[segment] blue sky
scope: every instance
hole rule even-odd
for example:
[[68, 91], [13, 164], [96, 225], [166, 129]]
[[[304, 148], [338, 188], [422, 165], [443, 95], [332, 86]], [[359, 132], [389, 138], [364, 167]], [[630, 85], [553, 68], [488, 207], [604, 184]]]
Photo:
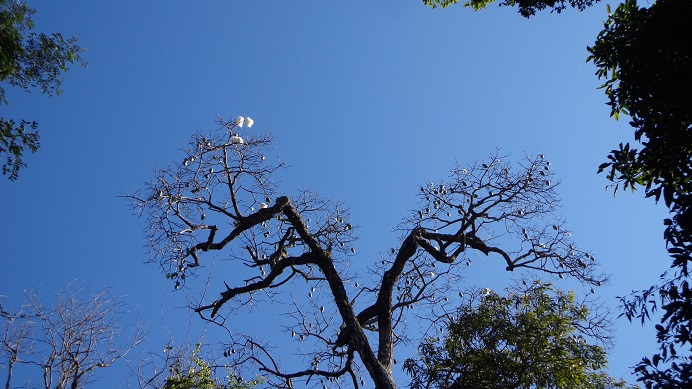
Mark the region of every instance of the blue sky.
[[[8, 307], [22, 300], [24, 289], [49, 295], [75, 279], [92, 291], [110, 285], [116, 294], [126, 295], [132, 315], [146, 320], [153, 337], [147, 346], [157, 350], [171, 333], [184, 333], [188, 320], [183, 294], [173, 292], [156, 265], [143, 263], [148, 258], [143, 235], [144, 219], [133, 217], [121, 195], [141, 186], [156, 167], [181, 160], [184, 143], [197, 129], [212, 129], [215, 116], [253, 116], [256, 132], [272, 131], [276, 140], [276, 154], [291, 167], [281, 177], [280, 192], [291, 193], [306, 187], [349, 204], [361, 240], [353, 266], [359, 267], [397, 242], [393, 228], [414, 204], [418, 184], [445, 179], [452, 165], [485, 158], [498, 148], [516, 160], [526, 153], [546, 153], [559, 179], [563, 205], [560, 211], [581, 246], [593, 250], [612, 277], [612, 284], [597, 291], [604, 301], [616, 309], [616, 296], [654, 284], [668, 263], [662, 238], [663, 207], [641, 198], [641, 193], [611, 195], [604, 176], [594, 174], [610, 149], [632, 138], [627, 123], [612, 120], [592, 64], [585, 64], [586, 46], [593, 43], [607, 14], [603, 3], [583, 12], [543, 13], [527, 21], [511, 8], [494, 6], [477, 13], [459, 6], [433, 10], [416, 0], [345, 1], [300, 1], [237, 2], [223, 1], [149, 3], [143, 2], [33, 1], [38, 29], [79, 37], [89, 69], [74, 67], [65, 77], [64, 94], [54, 98], [8, 89], [9, 106], [0, 107], [2, 116], [38, 120], [42, 146], [16, 182], [0, 181], [3, 203], [0, 207], [0, 262], [0, 293]], [[610, 356], [610, 374], [631, 380], [628, 367], [655, 349], [653, 332], [619, 318], [616, 322], [616, 346]], [[507, 280], [501, 265], [494, 271], [470, 269], [469, 285], [500, 285]], [[99, 387], [121, 387], [111, 377]]]

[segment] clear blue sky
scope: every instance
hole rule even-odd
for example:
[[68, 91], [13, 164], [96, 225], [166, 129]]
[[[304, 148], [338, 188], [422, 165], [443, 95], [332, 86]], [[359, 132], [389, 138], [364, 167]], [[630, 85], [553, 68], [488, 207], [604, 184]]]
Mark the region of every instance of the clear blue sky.
[[[662, 238], [664, 209], [638, 194], [605, 192], [606, 179], [595, 171], [610, 150], [631, 137], [627, 123], [612, 120], [592, 64], [585, 64], [586, 46], [593, 43], [607, 14], [603, 3], [581, 13], [571, 10], [559, 15], [543, 13], [527, 21], [511, 8], [493, 6], [479, 13], [457, 6], [433, 11], [417, 0], [346, 1], [222, 1], [149, 3], [145, 2], [32, 1], [37, 29], [79, 37], [89, 69], [76, 67], [65, 75], [64, 94], [55, 98], [8, 89], [9, 106], [0, 107], [2, 116], [38, 120], [42, 146], [16, 182], [0, 181], [0, 264], [0, 293], [9, 307], [22, 301], [24, 290], [35, 290], [47, 296], [74, 280], [80, 280], [89, 291], [112, 285], [115, 294], [126, 295], [131, 313], [147, 320], [152, 335], [147, 347], [158, 350], [170, 333], [184, 333], [188, 320], [183, 293], [174, 293], [156, 265], [143, 263], [148, 257], [143, 236], [144, 219], [132, 217], [125, 201], [118, 196], [141, 186], [155, 168], [183, 158], [180, 151], [191, 134], [201, 128], [212, 128], [215, 115], [253, 117], [257, 131], [275, 133], [277, 155], [291, 167], [282, 177], [280, 194], [307, 188], [349, 204], [361, 241], [352, 267], [363, 266], [397, 241], [392, 230], [414, 203], [418, 184], [445, 178], [456, 160], [463, 163], [485, 158], [498, 147], [518, 160], [525, 153], [546, 153], [561, 181], [562, 214], [580, 245], [593, 251], [612, 275], [612, 283], [597, 292], [616, 311], [615, 297], [653, 284], [669, 262]], [[654, 333], [620, 319], [616, 321], [616, 346], [610, 357], [610, 374], [633, 381], [627, 368], [655, 350]], [[481, 287], [505, 281], [504, 266], [498, 265], [495, 272], [475, 272], [468, 280]], [[122, 385], [112, 377], [97, 386], [116, 389]]]

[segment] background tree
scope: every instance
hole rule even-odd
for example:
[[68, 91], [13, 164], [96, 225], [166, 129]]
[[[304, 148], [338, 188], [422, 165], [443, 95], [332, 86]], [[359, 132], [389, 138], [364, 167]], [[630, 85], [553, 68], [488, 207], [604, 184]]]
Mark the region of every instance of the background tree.
[[689, 272], [688, 265], [692, 257], [692, 133], [692, 32], [689, 28], [689, 21], [692, 16], [692, 1], [658, 0], [648, 8], [639, 7], [635, 0], [627, 0], [610, 15], [594, 46], [589, 48], [591, 61], [598, 67], [597, 75], [607, 80], [602, 86], [608, 98], [612, 116], [617, 119], [621, 113], [630, 115], [636, 141], [641, 142], [641, 149], [636, 149], [627, 143], [612, 151], [608, 162], [601, 165], [598, 172], [606, 171], [616, 190], [619, 186], [632, 189], [643, 187], [646, 195], [658, 201], [662, 198], [673, 216], [663, 221], [666, 226], [664, 236], [672, 261], [671, 270], [661, 277], [661, 283], [622, 299], [626, 317], [630, 319], [638, 318], [644, 323], [659, 307], [662, 311], [661, 324], [656, 326], [660, 352], [642, 360], [635, 369], [650, 388], [692, 387], [692, 295], [688, 283]]
[[253, 389], [264, 381], [259, 377], [246, 381], [226, 366], [210, 362], [212, 357], [202, 355], [202, 343], [198, 343], [194, 348], [166, 346], [162, 355], [152, 354], [140, 361], [136, 374], [138, 379], [139, 388], [176, 389]]
[[[607, 388], [626, 387], [625, 381], [616, 381], [602, 371], [607, 362], [604, 346], [609, 345], [608, 322], [601, 312], [592, 317], [584, 301], [577, 301], [574, 291], [566, 292], [555, 289], [552, 284], [536, 281], [529, 283], [523, 280], [523, 284], [508, 288], [506, 296], [501, 296], [488, 289], [472, 292], [454, 314], [447, 318], [446, 333], [443, 339], [430, 337], [420, 344], [418, 358], [407, 360], [404, 365], [406, 371], [412, 377], [411, 388], [496, 388], [500, 389], [519, 388]], [[587, 339], [592, 342], [600, 344], [588, 344]]]
[[[83, 50], [76, 44], [77, 38], [64, 39], [60, 33], [47, 34], [34, 32], [34, 24], [31, 18], [36, 11], [21, 1], [7, 0], [0, 0], [0, 82], [29, 91], [38, 87], [41, 92], [50, 96], [61, 93], [61, 73], [67, 72], [69, 64], [81, 61], [80, 54]], [[13, 120], [0, 117], [0, 157], [5, 160], [2, 164], [2, 173], [12, 180], [17, 179], [19, 170], [26, 165], [23, 158], [25, 151], [35, 152], [39, 146], [39, 136], [36, 131], [37, 122], [22, 120], [18, 124]], [[0, 105], [8, 103], [4, 87], [0, 86]]]
[[[272, 175], [285, 165], [268, 155], [272, 142], [270, 134], [239, 133], [245, 121], [242, 117], [235, 120], [219, 120], [219, 131], [194, 135], [181, 162], [157, 170], [145, 189], [128, 196], [135, 211], [145, 213], [152, 260], [159, 263], [177, 288], [194, 286], [194, 277], [200, 277], [203, 266], [211, 263], [206, 253], [224, 250], [231, 259], [204, 278], [203, 286], [225, 284], [217, 298], [210, 302], [202, 295], [195, 309], [203, 317], [230, 329], [226, 352], [231, 366], [252, 366], [273, 385], [290, 388], [297, 379], [305, 385], [349, 381], [354, 387], [365, 386], [364, 369], [377, 388], [396, 388], [392, 375], [395, 345], [407, 339], [407, 326], [418, 325], [425, 331], [438, 331], [443, 319], [453, 312], [462, 274], [475, 255], [496, 259], [506, 271], [525, 269], [545, 272], [557, 278], [568, 276], [593, 287], [607, 281], [596, 269], [593, 255], [577, 248], [564, 222], [553, 213], [559, 203], [550, 164], [542, 155], [527, 158], [513, 167], [497, 154], [485, 161], [452, 168], [449, 181], [422, 185], [418, 193], [420, 204], [397, 228], [401, 235], [398, 247], [389, 248], [378, 260], [353, 261], [358, 251], [348, 210], [341, 204], [305, 191], [291, 197], [277, 195]], [[232, 317], [259, 312], [279, 315], [284, 306], [284, 336], [274, 344], [292, 340], [306, 364], [301, 368], [283, 367], [278, 356], [272, 354], [271, 334], [248, 334], [235, 327]], [[357, 269], [357, 262], [368, 267]]]
[[129, 337], [124, 336], [125, 326], [120, 325], [117, 320], [122, 304], [119, 298], [109, 296], [107, 289], [87, 298], [80, 288], [72, 290], [68, 288], [58, 293], [56, 306], [46, 307], [35, 294], [28, 294], [26, 302], [16, 314], [6, 314], [2, 323], [3, 345], [0, 355], [7, 360], [8, 370], [5, 388], [10, 388], [15, 365], [20, 364], [25, 366], [36, 375], [42, 377], [40, 384], [34, 381], [26, 382], [22, 385], [31, 383], [47, 389], [60, 388], [82, 388], [93, 379], [94, 370], [110, 366], [117, 360], [126, 356], [130, 351], [144, 340], [143, 330], [135, 324]]

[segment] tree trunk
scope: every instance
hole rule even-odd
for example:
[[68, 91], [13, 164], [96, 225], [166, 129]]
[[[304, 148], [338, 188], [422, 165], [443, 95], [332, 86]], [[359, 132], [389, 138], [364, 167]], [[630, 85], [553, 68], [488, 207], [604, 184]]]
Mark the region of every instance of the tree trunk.
[[10, 385], [13, 371], [13, 367], [16, 361], [16, 358], [12, 356], [9, 362], [7, 377], [6, 382], [5, 389], [10, 389], [11, 387]]

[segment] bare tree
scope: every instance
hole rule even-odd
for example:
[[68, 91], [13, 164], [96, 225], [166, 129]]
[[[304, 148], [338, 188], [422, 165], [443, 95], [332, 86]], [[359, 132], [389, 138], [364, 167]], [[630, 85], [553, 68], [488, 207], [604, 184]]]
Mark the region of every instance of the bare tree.
[[50, 389], [82, 388], [94, 379], [93, 374], [96, 369], [109, 367], [117, 360], [126, 356], [130, 351], [144, 340], [144, 331], [139, 325], [133, 324], [129, 335], [123, 333], [131, 326], [124, 326], [117, 322], [123, 303], [119, 298], [110, 296], [107, 289], [87, 298], [80, 288], [72, 289], [68, 288], [58, 292], [56, 306], [45, 306], [35, 293], [28, 293], [26, 301], [17, 314], [6, 313], [3, 330], [3, 345], [2, 354], [6, 354], [8, 370], [5, 388], [9, 388], [13, 377], [13, 367], [18, 363], [27, 366], [27, 375], [41, 375], [40, 383], [32, 380], [22, 385]]
[[[230, 365], [252, 366], [274, 386], [292, 388], [295, 381], [307, 386], [351, 383], [356, 388], [365, 385], [363, 367], [377, 388], [396, 388], [392, 373], [395, 346], [414, 331], [406, 326], [417, 325], [424, 331], [435, 330], [445, 322], [439, 319], [454, 312], [455, 297], [464, 286], [460, 278], [474, 256], [496, 259], [508, 271], [523, 269], [544, 272], [556, 278], [571, 277], [594, 287], [606, 281], [606, 277], [595, 270], [596, 261], [591, 254], [576, 247], [564, 221], [553, 213], [559, 204], [552, 172], [543, 155], [529, 156], [512, 167], [498, 152], [485, 161], [452, 168], [448, 181], [423, 185], [419, 190], [420, 203], [398, 227], [402, 237], [396, 247], [385, 250], [379, 259], [354, 261], [358, 253], [347, 207], [305, 191], [293, 196], [276, 196], [277, 185], [271, 176], [285, 165], [271, 157], [272, 136], [245, 131], [241, 135], [243, 120], [220, 120], [217, 132], [195, 134], [185, 150], [184, 161], [157, 170], [144, 189], [127, 196], [134, 210], [146, 214], [151, 260], [160, 264], [177, 289], [194, 283], [188, 282], [215, 258], [210, 252], [224, 253], [227, 259], [201, 284], [225, 285], [216, 299], [209, 301], [202, 294], [194, 309], [203, 317], [229, 329], [227, 352]], [[283, 340], [292, 339], [305, 364], [301, 367], [286, 366], [267, 333], [253, 335], [235, 328], [234, 315], [256, 312], [276, 314]]]
[[2, 328], [2, 347], [0, 350], [0, 356], [4, 356], [6, 359], [7, 374], [5, 382], [5, 389], [10, 389], [13, 374], [15, 366], [19, 360], [20, 352], [30, 352], [31, 348], [30, 339], [33, 333], [31, 326], [31, 322], [25, 319], [27, 318], [26, 314], [21, 310], [15, 313], [11, 313], [5, 310], [0, 305], [0, 314], [5, 322]]

